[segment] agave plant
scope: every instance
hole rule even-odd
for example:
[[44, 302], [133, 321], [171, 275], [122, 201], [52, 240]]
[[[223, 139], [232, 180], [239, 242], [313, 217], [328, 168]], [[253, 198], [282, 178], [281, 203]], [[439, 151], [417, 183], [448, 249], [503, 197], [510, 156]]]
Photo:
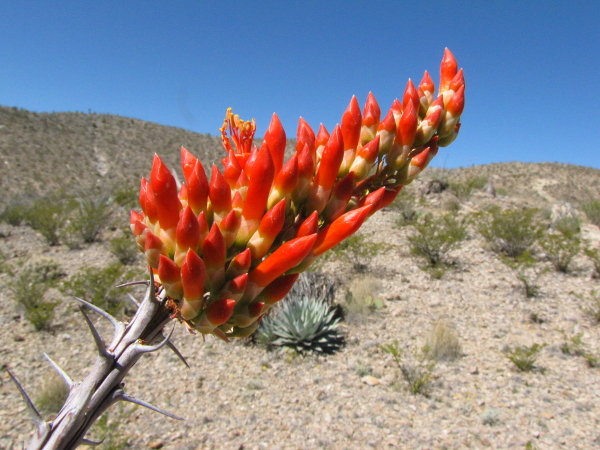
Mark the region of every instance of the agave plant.
[[340, 349], [344, 341], [343, 335], [339, 334], [337, 328], [341, 317], [337, 312], [336, 308], [328, 305], [326, 301], [303, 296], [304, 297], [292, 297], [288, 300], [283, 302], [281, 307], [275, 316], [266, 316], [261, 322], [258, 332], [269, 345], [291, 347], [299, 353], [312, 352], [330, 354]]
[[[130, 225], [138, 247], [146, 256], [150, 275], [145, 296], [130, 321], [121, 322], [90, 303], [80, 299], [82, 313], [98, 349], [98, 357], [88, 376], [81, 382], [75, 382], [48, 357], [71, 390], [66, 403], [53, 421], [45, 423], [14, 376], [37, 426], [28, 449], [73, 449], [82, 443], [93, 444], [85, 439], [88, 429], [107, 408], [117, 401], [129, 401], [164, 412], [124, 393], [122, 380], [143, 354], [171, 345], [162, 329], [172, 321], [183, 323], [192, 333], [211, 334], [225, 341], [253, 334], [265, 312], [286, 295], [300, 274], [324, 253], [357, 231], [368, 217], [394, 200], [404, 185], [409, 184], [429, 163], [441, 146], [449, 145], [457, 136], [464, 103], [464, 78], [451, 52], [447, 49], [442, 60], [439, 93], [434, 99], [434, 84], [427, 71], [418, 87], [409, 80], [401, 100], [395, 100], [384, 119], [373, 95], [369, 94], [362, 115], [356, 97], [352, 97], [339, 125], [330, 133], [322, 125], [317, 133], [301, 118], [298, 126], [296, 152], [284, 163], [286, 135], [277, 116], [273, 116], [260, 148], [253, 146], [255, 123], [241, 120], [228, 109], [221, 133], [225, 152], [222, 171], [213, 165], [209, 177], [202, 163], [184, 148], [181, 152], [184, 182], [179, 189], [174, 177], [159, 156], [155, 156], [149, 180], [142, 179], [139, 199], [142, 212], [132, 211]], [[113, 340], [106, 346], [88, 316], [86, 309], [94, 310], [112, 323], [114, 328]]]

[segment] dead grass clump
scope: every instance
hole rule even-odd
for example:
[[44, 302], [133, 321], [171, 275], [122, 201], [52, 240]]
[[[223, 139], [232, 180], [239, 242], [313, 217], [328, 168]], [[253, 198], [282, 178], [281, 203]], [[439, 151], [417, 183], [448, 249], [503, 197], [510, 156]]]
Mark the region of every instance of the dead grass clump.
[[447, 320], [443, 319], [437, 322], [427, 338], [427, 356], [432, 359], [439, 361], [445, 360], [452, 361], [458, 359], [462, 354], [462, 349], [457, 332], [455, 330]]

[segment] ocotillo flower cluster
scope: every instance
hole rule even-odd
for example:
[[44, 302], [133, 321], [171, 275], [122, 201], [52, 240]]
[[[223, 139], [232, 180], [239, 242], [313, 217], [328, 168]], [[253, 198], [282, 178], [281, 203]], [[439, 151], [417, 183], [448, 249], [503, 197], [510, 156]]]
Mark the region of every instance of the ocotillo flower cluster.
[[228, 109], [221, 133], [225, 152], [222, 171], [213, 165], [209, 174], [200, 161], [185, 149], [181, 150], [182, 170], [185, 181], [178, 190], [175, 179], [159, 156], [155, 156], [149, 180], [142, 179], [139, 199], [143, 213], [131, 212], [131, 227], [137, 243], [169, 298], [174, 316], [185, 322], [190, 329], [223, 338], [248, 336], [255, 330], [262, 315], [276, 302], [285, 296], [297, 278], [315, 259], [357, 231], [366, 218], [393, 201], [404, 185], [409, 184], [428, 164], [441, 146], [448, 146], [458, 135], [464, 103], [464, 77], [450, 51], [446, 49], [442, 62], [438, 96], [434, 97], [434, 84], [427, 70], [417, 87], [409, 80], [401, 100], [396, 99], [384, 118], [373, 95], [369, 93], [362, 115], [357, 99], [353, 96], [341, 120], [330, 134], [322, 124], [316, 133], [302, 117], [297, 128], [295, 153], [285, 162], [286, 133], [275, 113], [259, 148], [253, 145], [255, 122], [242, 121]]

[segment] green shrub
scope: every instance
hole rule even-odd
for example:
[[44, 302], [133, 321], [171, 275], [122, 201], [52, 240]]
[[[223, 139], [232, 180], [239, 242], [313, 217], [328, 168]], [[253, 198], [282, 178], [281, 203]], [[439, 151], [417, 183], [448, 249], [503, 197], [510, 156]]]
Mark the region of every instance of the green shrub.
[[72, 205], [67, 198], [61, 198], [57, 196], [48, 196], [36, 200], [27, 212], [26, 221], [32, 228], [42, 234], [50, 246], [58, 245], [60, 240], [60, 232], [65, 223]]
[[49, 288], [51, 283], [37, 281], [30, 277], [30, 273], [26, 270], [21, 270], [15, 278], [14, 276], [9, 285], [9, 289], [12, 293], [15, 300], [24, 310], [24, 318], [33, 325], [36, 331], [45, 330], [49, 329], [54, 316], [54, 310], [59, 303], [44, 300], [44, 296]]
[[117, 288], [116, 286], [132, 280], [131, 279], [138, 274], [133, 270], [127, 269], [120, 263], [115, 263], [103, 268], [89, 267], [81, 270], [69, 280], [63, 283], [61, 290], [65, 293], [85, 300], [103, 309], [113, 315], [118, 315], [123, 313], [127, 293], [130, 292], [130, 288]]
[[134, 186], [130, 187], [119, 187], [114, 190], [112, 195], [114, 199], [114, 202], [120, 206], [127, 208], [133, 208], [138, 206], [139, 191], [139, 187]]
[[413, 255], [424, 257], [428, 267], [435, 268], [439, 267], [443, 264], [448, 253], [468, 237], [465, 221], [457, 218], [451, 214], [447, 214], [437, 219], [427, 216], [414, 224], [416, 233], [408, 238], [409, 244]]
[[524, 372], [531, 371], [535, 369], [542, 370], [535, 365], [540, 352], [547, 344], [538, 344], [536, 343], [528, 347], [526, 346], [519, 346], [514, 348], [506, 347], [503, 351], [505, 355], [519, 370]]
[[600, 200], [595, 199], [582, 204], [582, 208], [591, 223], [599, 227], [600, 227]]
[[416, 203], [414, 195], [406, 192], [401, 192], [396, 199], [390, 206], [391, 209], [399, 213], [399, 217], [396, 221], [396, 226], [401, 227], [412, 223], [418, 218], [419, 214], [415, 206]]
[[600, 296], [596, 290], [594, 290], [589, 293], [589, 296], [573, 293], [575, 295], [586, 304], [582, 307], [582, 311], [592, 319], [594, 323], [600, 323]]
[[570, 264], [575, 256], [579, 253], [581, 243], [579, 239], [575, 237], [568, 237], [561, 233], [556, 234], [548, 234], [538, 242], [556, 270], [563, 273], [567, 273]]
[[281, 307], [275, 309], [274, 314], [266, 316], [262, 321], [258, 329], [258, 341], [270, 346], [284, 346], [289, 347], [300, 353], [314, 352], [326, 354], [331, 354], [339, 350], [344, 343], [344, 339], [337, 329], [341, 318], [337, 308], [329, 306], [325, 301], [304, 297], [288, 297], [282, 301]]
[[586, 248], [588, 247], [584, 248], [584, 252], [588, 258], [592, 261], [594, 268], [593, 277], [596, 278], [600, 278], [600, 249], [596, 248]]
[[466, 179], [465, 181], [449, 181], [449, 188], [456, 196], [456, 197], [462, 201], [467, 201], [472, 196], [473, 191], [482, 189], [488, 182], [488, 179], [485, 177], [475, 177]]
[[125, 236], [112, 239], [109, 242], [109, 249], [114, 256], [119, 260], [119, 262], [125, 265], [129, 265], [134, 263], [137, 261], [140, 254], [137, 245], [132, 237], [127, 237]]
[[340, 243], [332, 249], [328, 257], [344, 261], [350, 264], [353, 270], [358, 273], [362, 273], [367, 271], [372, 263], [383, 250], [390, 247], [392, 245], [381, 243], [375, 243], [368, 240], [364, 234], [354, 234]]
[[410, 392], [414, 395], [419, 395], [429, 396], [430, 386], [433, 370], [435, 366], [435, 362], [427, 361], [427, 357], [429, 350], [427, 346], [422, 349], [420, 353], [414, 353], [412, 360], [405, 358], [405, 352], [400, 347], [397, 340], [390, 344], [386, 344], [379, 347], [382, 351], [391, 355], [399, 370], [407, 384]]
[[513, 270], [517, 279], [521, 284], [526, 298], [529, 299], [540, 296], [541, 292], [541, 288], [537, 283], [538, 278], [546, 271], [537, 267], [536, 266], [537, 261], [532, 257], [529, 251], [526, 251], [516, 258], [512, 258], [505, 256], [501, 258], [502, 262]]
[[488, 209], [489, 217], [477, 216], [478, 220], [477, 228], [480, 233], [489, 243], [493, 251], [506, 256], [514, 258], [518, 257], [531, 247], [541, 234], [541, 226], [535, 222], [537, 210], [533, 209], [515, 210], [501, 210], [496, 207]]
[[29, 207], [22, 203], [16, 203], [7, 205], [0, 215], [0, 221], [3, 221], [13, 226], [19, 226], [28, 219], [28, 215]]
[[91, 194], [82, 194], [77, 200], [77, 206], [69, 225], [68, 232], [76, 235], [85, 243], [90, 243], [98, 241], [101, 232], [108, 224], [112, 214], [112, 203], [108, 197]]

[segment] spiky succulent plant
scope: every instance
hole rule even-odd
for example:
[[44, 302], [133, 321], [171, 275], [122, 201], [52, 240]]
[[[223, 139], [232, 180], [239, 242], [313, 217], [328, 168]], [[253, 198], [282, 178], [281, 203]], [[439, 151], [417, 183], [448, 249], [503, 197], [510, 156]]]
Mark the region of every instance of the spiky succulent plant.
[[334, 353], [341, 348], [344, 342], [344, 337], [338, 331], [340, 316], [337, 312], [337, 308], [330, 306], [325, 300], [304, 296], [300, 297], [292, 297], [282, 302], [275, 314], [265, 317], [262, 321], [258, 331], [262, 340], [267, 341], [269, 345], [290, 347], [301, 353], [314, 352], [328, 354]]

